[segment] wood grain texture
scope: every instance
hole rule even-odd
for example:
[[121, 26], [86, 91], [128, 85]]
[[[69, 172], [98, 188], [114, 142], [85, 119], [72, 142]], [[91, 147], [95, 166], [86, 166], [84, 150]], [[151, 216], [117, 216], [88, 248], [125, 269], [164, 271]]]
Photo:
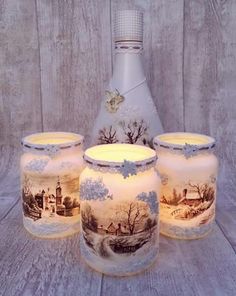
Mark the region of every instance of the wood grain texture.
[[[20, 0], [0, 0], [0, 204], [0, 295], [9, 296], [14, 295], [115, 295], [161, 295], [234, 296], [236, 287], [236, 218], [236, 128], [236, 30], [236, 2], [232, 0], [189, 0], [119, 0], [78, 1], [52, 0]], [[217, 213], [217, 224], [213, 233], [206, 239], [189, 242], [160, 238], [160, 254], [157, 263], [148, 271], [135, 277], [117, 278], [102, 276], [88, 268], [81, 259], [79, 251], [78, 235], [64, 240], [40, 240], [32, 237], [23, 230], [19, 194], [19, 159], [21, 151], [19, 144], [21, 136], [43, 130], [60, 130], [80, 132], [85, 135], [87, 140], [112, 70], [112, 24], [115, 9], [135, 8], [144, 9], [145, 16], [144, 49], [144, 65], [154, 100], [166, 131], [184, 130], [212, 134], [218, 141], [217, 153], [221, 164], [218, 190]]]
[[119, 278], [103, 276], [93, 271], [84, 264], [80, 256], [78, 235], [70, 238], [57, 240], [42, 240], [32, 237], [23, 229], [20, 204], [19, 202], [0, 224], [1, 239], [0, 243], [0, 264], [5, 267], [0, 270], [0, 279], [1, 295], [74, 295], [135, 295], [184, 295], [193, 296], [215, 295], [234, 296], [236, 287], [235, 271], [236, 267], [236, 256], [230, 244], [216, 225], [214, 230], [206, 239], [191, 241], [182, 241], [170, 239], [160, 236], [160, 252], [158, 261], [146, 272], [133, 277]]
[[183, 77], [182, 73], [183, 59], [183, 0], [164, 0], [154, 1], [150, 0], [146, 1], [134, 0], [125, 1], [115, 0], [111, 0], [112, 16], [112, 22], [114, 19], [115, 11], [119, 9], [141, 9], [144, 13], [144, 66], [150, 89], [165, 131], [174, 131], [183, 130]]
[[26, 134], [41, 130], [40, 72], [38, 61], [38, 44], [36, 22], [35, 6], [34, 1], [28, 0], [19, 1], [9, 0], [7, 1], [1, 0], [0, 5], [0, 89], [0, 145], [4, 145], [9, 144], [18, 146], [21, 138]]
[[185, 39], [184, 79], [185, 121], [186, 129], [197, 132], [208, 133], [217, 138], [218, 144], [218, 154], [223, 161], [222, 164], [227, 165], [227, 162], [232, 165], [232, 156], [235, 156], [233, 148], [236, 142], [236, 132], [235, 128], [236, 118], [236, 105], [235, 103], [236, 87], [234, 82], [236, 78], [236, 73], [235, 69], [236, 63], [236, 36], [235, 32], [236, 22], [235, 13], [236, 5], [235, 1], [221, 1], [211, 0], [209, 1], [186, 1], [185, 10]]
[[105, 277], [103, 281], [102, 291], [102, 295], [121, 295], [125, 296], [132, 295], [148, 295], [152, 296], [157, 295], [178, 295], [195, 296], [212, 295], [219, 296], [223, 295], [231, 296], [235, 295], [236, 282], [235, 278], [236, 258], [233, 250], [227, 240], [223, 238], [222, 234], [217, 225], [212, 234], [207, 238], [201, 240], [189, 241], [183, 241], [168, 239], [162, 236], [160, 238], [160, 251], [159, 258], [155, 265], [148, 271], [135, 277], [125, 278], [113, 278]]
[[148, 50], [149, 59], [147, 65], [150, 72], [150, 86], [155, 99], [164, 128], [165, 132], [183, 130], [183, 76], [182, 70], [183, 56], [183, 0], [175, 0], [167, 1], [164, 0], [160, 1], [151, 1], [151, 4], [149, 8], [150, 18], [150, 28], [151, 32], [146, 41], [149, 45]]
[[235, 32], [236, 22], [235, 13], [236, 5], [235, 1], [218, 1], [214, 0], [206, 1], [186, 1], [185, 6], [184, 57], [184, 89], [185, 111], [185, 119], [186, 129], [198, 132], [209, 133], [216, 137], [219, 142], [219, 152], [221, 157], [227, 156], [227, 152], [224, 145], [230, 141], [235, 143], [236, 130], [235, 132], [236, 108], [235, 100], [236, 90], [235, 84], [236, 74], [235, 68], [236, 64], [236, 36]]
[[228, 166], [229, 171], [224, 174], [223, 165], [222, 170], [218, 186], [218, 197], [216, 217], [218, 224], [225, 236], [228, 240], [236, 253], [236, 218], [235, 220], [236, 214], [236, 206], [235, 189], [236, 184], [233, 179], [235, 178], [235, 173], [236, 167], [232, 167]]
[[0, 220], [4, 217], [14, 204], [19, 195], [17, 194], [19, 186], [19, 171], [20, 141], [23, 136], [34, 132], [41, 131], [41, 109], [40, 86], [39, 51], [37, 33], [37, 18], [34, 1], [28, 0], [18, 1], [10, 0], [6, 1], [0, 0], [0, 156], [0, 200], [1, 204], [0, 211]]
[[236, 149], [236, 102], [236, 35], [235, 31], [236, 25], [236, 19], [235, 15], [236, 7], [236, 2], [231, 0], [223, 1], [210, 0], [210, 1], [199, 0], [197, 1], [185, 1], [184, 20], [184, 92], [185, 114], [185, 126], [187, 131], [201, 132], [209, 134], [215, 137], [217, 141], [217, 152], [220, 162], [220, 185], [218, 197], [218, 214], [217, 219], [220, 226], [235, 248], [236, 236], [235, 230], [236, 226], [235, 218], [236, 204], [235, 192], [236, 188]]
[[44, 130], [57, 130], [79, 132], [85, 136], [87, 141], [93, 124], [93, 120], [97, 114], [101, 99], [104, 94], [105, 85], [111, 73], [111, 55], [110, 51], [111, 47], [110, 26], [110, 3], [108, 0], [90, 1], [55, 1], [41, 0], [37, 2], [38, 25], [40, 40], [40, 54], [41, 84], [43, 108], [43, 124]]
[[100, 295], [101, 285], [101, 275], [89, 269], [81, 260], [79, 248], [79, 240], [78, 235], [66, 239], [48, 240], [43, 240], [34, 238], [23, 229], [21, 211], [21, 204], [19, 203], [14, 208], [0, 224], [1, 239], [0, 242], [0, 266], [5, 268], [0, 268], [0, 295], [9, 296], [25, 296], [33, 295], [37, 296], [46, 295], [77, 295], [81, 296]]
[[19, 177], [19, 161], [20, 153], [19, 148], [12, 145], [0, 145], [0, 202], [1, 206], [0, 207], [0, 221], [3, 220], [8, 213], [15, 205], [20, 197], [20, 193], [19, 190], [20, 186]]

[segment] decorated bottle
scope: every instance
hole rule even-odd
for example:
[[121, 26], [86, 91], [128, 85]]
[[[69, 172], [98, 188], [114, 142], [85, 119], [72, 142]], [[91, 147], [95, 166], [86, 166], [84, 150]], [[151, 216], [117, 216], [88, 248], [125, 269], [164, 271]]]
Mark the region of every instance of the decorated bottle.
[[142, 12], [133, 10], [123, 10], [116, 13], [114, 30], [115, 48], [115, 61], [113, 74], [101, 105], [100, 110], [95, 122], [92, 134], [92, 144], [108, 144], [120, 142], [122, 143], [137, 144], [152, 146], [152, 138], [156, 135], [162, 133], [163, 129], [147, 83], [142, 64], [143, 38], [143, 16]]

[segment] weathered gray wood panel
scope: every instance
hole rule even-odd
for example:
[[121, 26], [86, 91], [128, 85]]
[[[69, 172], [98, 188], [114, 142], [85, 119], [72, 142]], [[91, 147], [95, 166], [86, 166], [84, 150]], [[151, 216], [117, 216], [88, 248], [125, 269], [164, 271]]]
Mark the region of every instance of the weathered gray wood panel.
[[183, 125], [183, 75], [182, 71], [183, 57], [183, 0], [175, 0], [167, 1], [163, 0], [161, 1], [150, 1], [151, 4], [149, 8], [150, 20], [150, 28], [151, 32], [146, 41], [149, 45], [149, 57], [147, 65], [148, 71], [150, 71], [150, 85], [156, 101], [159, 112], [165, 131], [176, 131], [183, 130], [184, 126]]
[[222, 238], [222, 234], [216, 225], [214, 232], [207, 238], [202, 240], [188, 241], [183, 241], [170, 239], [160, 236], [160, 250], [159, 259], [152, 268], [148, 271], [135, 277], [123, 278], [113, 278], [105, 277], [103, 281], [102, 291], [102, 295], [121, 295], [125, 296], [132, 295], [138, 296], [139, 295], [174, 295], [199, 296], [212, 295], [219, 296], [223, 295], [231, 296], [235, 295], [236, 282], [235, 277], [236, 259], [235, 254], [228, 242]]
[[46, 295], [90, 295], [99, 296], [101, 288], [101, 275], [89, 269], [81, 260], [79, 248], [79, 239], [78, 235], [67, 239], [49, 240], [42, 240], [34, 238], [25, 231], [22, 226], [22, 220], [20, 203], [18, 203], [5, 219], [0, 222], [0, 230], [1, 234], [0, 247], [0, 260], [1, 264], [0, 275], [0, 295], [9, 296], [25, 296], [33, 295], [37, 296]]
[[222, 172], [227, 173], [227, 166], [235, 167], [235, 156], [236, 132], [235, 128], [236, 118], [236, 106], [235, 102], [236, 94], [236, 88], [235, 84], [236, 76], [236, 35], [235, 31], [236, 25], [236, 1], [218, 1], [214, 0], [206, 1], [201, 1], [186, 1], [185, 10], [184, 51], [184, 91], [185, 113], [185, 123], [186, 129], [197, 132], [208, 133], [217, 138], [218, 146], [218, 154], [220, 158], [222, 166]]
[[6, 1], [2, 0], [0, 3], [0, 62], [0, 88], [1, 92], [0, 101], [0, 145], [12, 144], [17, 145], [22, 136], [26, 134], [41, 130], [41, 113], [40, 90], [39, 52], [38, 47], [37, 24], [37, 19], [34, 1], [29, 0], [19, 1], [10, 0]]
[[[223, 233], [230, 243], [236, 254], [236, 218], [235, 220], [236, 214], [236, 210], [235, 187], [235, 183], [231, 183], [231, 181], [229, 177], [227, 180], [226, 176], [221, 175], [221, 177], [218, 186], [219, 187], [218, 194], [217, 210], [216, 215], [217, 222]], [[226, 179], [226, 180], [223, 181], [223, 179]], [[234, 169], [234, 173], [235, 175], [235, 171]]]
[[0, 221], [4, 219], [8, 214], [15, 206], [19, 200], [20, 199], [16, 199], [17, 193], [15, 195], [9, 196], [1, 196], [0, 199], [1, 206], [0, 211]]
[[[236, 20], [235, 13], [236, 5], [235, 1], [221, 1], [211, 0], [207, 1], [202, 0], [198, 1], [185, 1], [184, 38], [184, 85], [185, 117], [186, 129], [206, 133], [210, 133], [216, 136], [220, 140], [219, 144], [222, 145], [224, 140], [228, 141], [227, 137], [230, 133], [230, 139], [235, 141], [235, 132], [233, 129], [236, 118], [236, 104], [234, 103], [236, 94], [236, 89], [235, 85], [236, 73], [235, 69], [236, 63], [236, 35], [235, 31], [236, 25]], [[223, 146], [222, 153], [225, 150]]]
[[5, 215], [12, 206], [18, 197], [19, 179], [18, 175], [19, 169], [20, 140], [24, 135], [39, 131], [42, 129], [41, 120], [40, 80], [39, 55], [37, 27], [37, 18], [34, 1], [29, 0], [19, 1], [10, 0], [8, 1], [1, 0], [0, 3], [0, 158], [0, 194], [1, 198], [0, 219]]
[[109, 77], [111, 72], [111, 47], [110, 24], [110, 3], [108, 0], [90, 1], [59, 1], [37, 0], [37, 10], [39, 27], [41, 81], [43, 126], [44, 130], [57, 130], [81, 132], [88, 140], [93, 121], [98, 111], [101, 99], [104, 94], [105, 84]]
[[220, 176], [218, 200], [218, 212], [217, 219], [220, 226], [235, 248], [236, 240], [236, 224], [235, 220], [236, 202], [235, 194], [236, 186], [236, 128], [236, 56], [236, 2], [232, 0], [224, 1], [209, 0], [209, 1], [200, 0], [198, 1], [185, 1], [184, 22], [184, 92], [185, 114], [185, 126], [187, 131], [207, 133], [215, 137], [217, 141], [217, 152], [220, 162]]
[[31, 237], [22, 227], [20, 203], [14, 208], [0, 224], [1, 239], [0, 244], [0, 254], [1, 266], [5, 266], [0, 271], [0, 283], [2, 295], [73, 295], [169, 295], [200, 295], [219, 295], [234, 296], [236, 287], [235, 271], [236, 267], [236, 257], [234, 251], [217, 226], [209, 237], [201, 240], [191, 241], [183, 241], [168, 239], [162, 236], [160, 238], [160, 252], [158, 261], [146, 272], [134, 277], [118, 278], [106, 276], [102, 276], [98, 273], [94, 272], [84, 264], [80, 256], [78, 235], [70, 238], [58, 240], [42, 240]]

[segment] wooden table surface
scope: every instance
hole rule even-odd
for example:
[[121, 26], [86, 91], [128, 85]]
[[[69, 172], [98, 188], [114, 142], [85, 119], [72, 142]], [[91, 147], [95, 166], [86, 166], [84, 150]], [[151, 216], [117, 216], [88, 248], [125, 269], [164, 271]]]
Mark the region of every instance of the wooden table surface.
[[188, 296], [195, 295], [232, 296], [236, 295], [236, 218], [236, 207], [230, 185], [220, 180], [218, 193], [217, 220], [213, 232], [206, 238], [198, 240], [188, 241], [174, 240], [160, 235], [160, 251], [158, 259], [150, 269], [143, 273], [135, 276], [119, 278], [106, 276], [98, 273], [89, 268], [83, 261], [80, 255], [79, 242], [79, 234], [65, 239], [45, 240], [34, 238], [24, 230], [22, 223], [21, 203], [19, 190], [19, 179], [16, 166], [12, 164], [12, 168], [1, 177], [0, 218], [0, 231], [1, 235], [0, 246], [0, 295], [8, 296], [37, 295], [103, 295], [110, 296], [123, 295], [184, 295]]

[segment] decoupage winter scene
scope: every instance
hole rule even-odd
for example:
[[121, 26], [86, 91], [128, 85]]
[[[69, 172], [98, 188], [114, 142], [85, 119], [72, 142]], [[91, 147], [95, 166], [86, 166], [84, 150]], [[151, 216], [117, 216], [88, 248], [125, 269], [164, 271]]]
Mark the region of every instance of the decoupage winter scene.
[[115, 195], [107, 188], [102, 179], [87, 179], [83, 180], [80, 187], [81, 205], [81, 215], [82, 237], [81, 245], [85, 257], [95, 269], [101, 270], [115, 274], [121, 272], [134, 272], [138, 269], [146, 266], [153, 261], [157, 254], [158, 242], [158, 205], [156, 191], [142, 192], [134, 197], [128, 194], [124, 197], [125, 192], [120, 191], [120, 196]]
[[70, 175], [53, 176], [41, 175], [42, 176], [25, 173], [22, 177], [22, 202], [25, 227], [30, 231], [40, 236], [63, 236], [78, 231], [79, 227], [79, 219], [80, 207], [78, 190], [79, 192], [79, 176], [70, 174]]
[[137, 93], [135, 99], [136, 105], [130, 102], [131, 97], [121, 95], [118, 90], [113, 91], [106, 91], [106, 97], [102, 104], [99, 116], [100, 120], [96, 120], [93, 133], [94, 142], [97, 144], [111, 144], [121, 142], [119, 143], [139, 144], [153, 147], [152, 142], [152, 137], [162, 130], [161, 124], [155, 107], [151, 97], [146, 94], [147, 98], [145, 98], [145, 108], [143, 108], [143, 101], [142, 103], [137, 100]]
[[188, 236], [205, 232], [210, 223], [213, 222], [215, 214], [216, 182], [215, 176], [210, 176], [208, 180], [203, 181], [191, 180], [186, 181], [180, 180], [169, 180], [167, 176], [162, 176], [162, 188], [160, 200], [161, 226], [161, 232], [171, 232], [177, 234], [181, 234]]

